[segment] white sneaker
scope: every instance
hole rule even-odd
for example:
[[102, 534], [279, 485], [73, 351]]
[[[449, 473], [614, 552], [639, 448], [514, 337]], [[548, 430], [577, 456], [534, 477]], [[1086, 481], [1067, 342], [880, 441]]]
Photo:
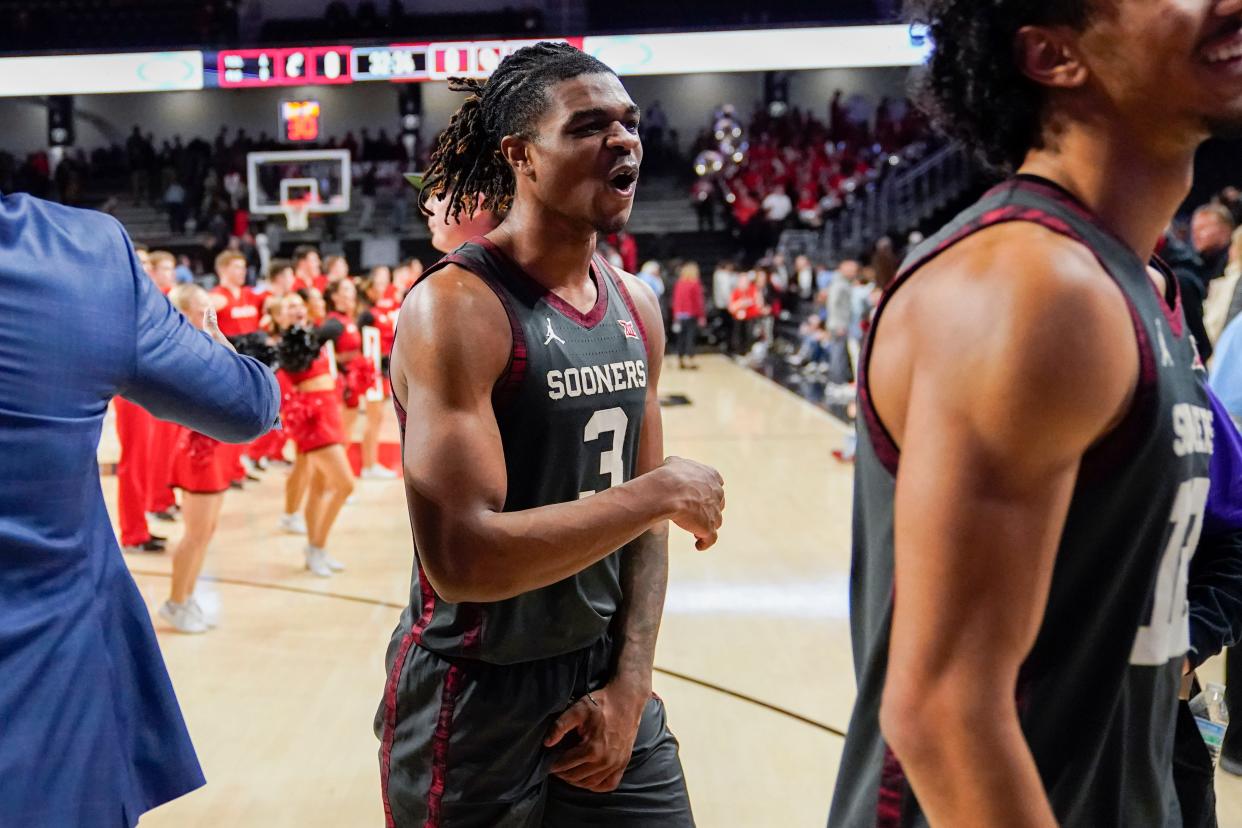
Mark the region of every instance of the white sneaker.
[[304, 550], [306, 568], [314, 574], [320, 577], [330, 577], [333, 571], [328, 563], [326, 552], [322, 549], [312, 546], [308, 544]]
[[279, 527], [282, 531], [288, 534], [303, 535], [307, 534], [307, 528], [304, 517], [298, 513], [284, 515], [280, 518]]
[[196, 585], [191, 597], [191, 601], [199, 611], [202, 618], [209, 628], [214, 628], [218, 626], [219, 622], [221, 604], [219, 594], [214, 585], [200, 581]]
[[324, 561], [333, 572], [340, 572], [345, 570], [345, 565], [341, 562], [333, 557], [325, 550], [321, 550]]
[[183, 604], [177, 604], [171, 601], [166, 601], [160, 608], [158, 612], [159, 616], [166, 621], [175, 629], [180, 632], [190, 634], [197, 634], [206, 632], [209, 628], [198, 607], [192, 598]]
[[360, 479], [375, 480], [394, 480], [398, 477], [397, 473], [386, 467], [378, 464], [362, 469]]

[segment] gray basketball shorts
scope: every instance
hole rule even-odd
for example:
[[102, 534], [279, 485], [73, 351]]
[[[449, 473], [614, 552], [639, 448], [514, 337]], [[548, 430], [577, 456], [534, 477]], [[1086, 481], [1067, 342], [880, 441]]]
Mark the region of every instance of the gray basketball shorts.
[[589, 648], [553, 658], [511, 665], [497, 665], [464, 658], [447, 658], [413, 644], [394, 668], [374, 723], [380, 742], [381, 783], [387, 828], [578, 828], [593, 826], [693, 828], [694, 823], [679, 756], [679, 744], [667, 726], [664, 705], [654, 694], [645, 707], [629, 764], [616, 791], [600, 794], [575, 787], [548, 774], [558, 754], [572, 744], [573, 733], [553, 749], [544, 748], [543, 741], [559, 715], [580, 697], [605, 685], [612, 662], [610, 641], [603, 639]]

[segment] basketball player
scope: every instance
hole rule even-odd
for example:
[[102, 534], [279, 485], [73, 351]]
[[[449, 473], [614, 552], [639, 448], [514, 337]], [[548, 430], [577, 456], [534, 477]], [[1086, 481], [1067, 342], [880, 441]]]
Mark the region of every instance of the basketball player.
[[448, 202], [435, 194], [439, 189], [434, 181], [418, 179], [428, 193], [423, 202], [423, 208], [427, 215], [427, 221], [433, 247], [443, 253], [450, 253], [462, 244], [478, 236], [483, 236], [495, 229], [501, 219], [494, 211], [482, 208], [481, 197], [473, 213], [451, 215]]
[[982, 14], [975, 0], [924, 0], [917, 4], [935, 46], [927, 71], [927, 91], [942, 127], [999, 167], [1019, 171], [912, 254], [879, 306], [862, 361], [851, 612], [858, 691], [829, 822], [833, 826], [1179, 826], [1171, 760], [1178, 686], [1188, 643], [1186, 570], [1198, 540], [1208, 490], [1212, 416], [1172, 275], [1151, 253], [1190, 184], [1194, 151], [1207, 136], [1242, 121], [1242, 0], [1129, 0], [1038, 3], [1000, 0]]
[[667, 577], [667, 519], [694, 533], [700, 550], [713, 545], [724, 505], [722, 483], [716, 471], [684, 459], [663, 460], [657, 386], [665, 343], [658, 305], [649, 288], [594, 256], [598, 234], [619, 230], [629, 217], [641, 157], [637, 107], [609, 68], [566, 44], [540, 43], [507, 56], [487, 82], [455, 81], [451, 88], [473, 92], [454, 116], [432, 158], [432, 193], [448, 201], [451, 215], [471, 214], [482, 194], [485, 209], [508, 212], [503, 224], [441, 261], [413, 288], [403, 308], [393, 358], [394, 397], [404, 434], [404, 470], [416, 549], [411, 601], [389, 647], [389, 683], [376, 721], [388, 826], [687, 826], [693, 823], [675, 740], [666, 727], [662, 702], [651, 693], [651, 668]]

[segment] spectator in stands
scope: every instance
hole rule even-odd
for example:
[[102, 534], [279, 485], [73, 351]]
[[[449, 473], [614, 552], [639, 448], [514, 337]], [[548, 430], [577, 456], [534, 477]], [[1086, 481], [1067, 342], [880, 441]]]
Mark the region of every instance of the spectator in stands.
[[1165, 256], [1178, 278], [1186, 324], [1204, 361], [1211, 357], [1213, 346], [1204, 326], [1203, 309], [1211, 281], [1223, 274], [1227, 263], [1231, 236], [1234, 228], [1232, 214], [1220, 204], [1208, 204], [1194, 211], [1191, 226], [1191, 241], [1193, 252], [1187, 251], [1179, 244], [1171, 240], [1166, 245]]
[[190, 283], [195, 281], [195, 273], [191, 265], [191, 258], [187, 255], [183, 254], [178, 257], [178, 263], [175, 270], [175, 279], [178, 284]]
[[799, 328], [799, 350], [787, 359], [790, 364], [801, 368], [803, 373], [827, 373], [829, 362], [829, 338], [821, 315], [815, 313], [807, 317]]
[[637, 274], [639, 255], [636, 241], [632, 235], [623, 230], [608, 237], [608, 242], [619, 254], [621, 263], [620, 267], [630, 273]]
[[713, 310], [713, 317], [720, 330], [720, 340], [727, 343], [731, 342], [734, 323], [729, 308], [733, 291], [736, 285], [738, 277], [734, 263], [726, 260], [718, 263], [712, 275], [711, 293]]
[[695, 359], [699, 328], [706, 325], [706, 309], [704, 293], [698, 265], [694, 262], [686, 262], [679, 270], [673, 293], [672, 302], [673, 332], [677, 338], [678, 366], [683, 369], [696, 369]]
[[1205, 330], [1213, 343], [1217, 343], [1225, 328], [1242, 310], [1242, 292], [1238, 289], [1242, 281], [1242, 227], [1233, 232], [1229, 255], [1229, 259], [1222, 276], [1211, 283], [1203, 312]]
[[789, 196], [783, 187], [774, 187], [768, 193], [762, 203], [765, 219], [778, 231], [784, 228], [785, 224], [793, 209], [793, 205]]
[[740, 273], [729, 300], [728, 309], [733, 320], [731, 344], [731, 352], [736, 355], [745, 355], [750, 349], [755, 337], [756, 322], [763, 317], [765, 309], [753, 270]]
[[814, 298], [816, 287], [816, 271], [807, 255], [799, 255], [795, 258], [794, 267], [794, 275], [791, 282], [796, 291], [800, 301], [799, 306], [806, 303], [810, 303]]
[[373, 228], [373, 217], [375, 208], [378, 185], [378, 173], [375, 163], [366, 163], [359, 187], [362, 208], [359, 220], [359, 229], [365, 232], [370, 232]]
[[832, 282], [828, 287], [825, 326], [829, 336], [829, 381], [836, 383], [847, 383], [852, 381], [853, 375], [848, 346], [850, 326], [853, 319], [853, 290], [861, 272], [861, 264], [855, 260], [847, 260], [842, 262]]
[[714, 232], [718, 196], [716, 186], [711, 180], [700, 178], [693, 183], [691, 190], [691, 200], [698, 219], [698, 231], [703, 232]]
[[186, 229], [187, 210], [186, 205], [187, 194], [184, 187], [173, 177], [164, 191], [163, 202], [168, 211], [170, 232], [174, 234], [184, 234]]
[[665, 285], [662, 273], [662, 268], [659, 262], [654, 260], [647, 260], [636, 275], [642, 281], [653, 290], [657, 298], [662, 298], [665, 292]]
[[665, 140], [668, 127], [668, 120], [659, 100], [655, 100], [648, 108], [642, 121], [643, 142], [645, 153], [659, 166], [663, 162], [665, 155]]

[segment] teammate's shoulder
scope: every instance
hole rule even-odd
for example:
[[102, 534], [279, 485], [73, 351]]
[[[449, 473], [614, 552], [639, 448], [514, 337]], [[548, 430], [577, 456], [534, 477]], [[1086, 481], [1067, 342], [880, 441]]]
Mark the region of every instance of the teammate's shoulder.
[[402, 314], [419, 318], [427, 325], [437, 328], [443, 326], [472, 329], [476, 326], [491, 327], [507, 315], [501, 300], [493, 289], [477, 274], [459, 264], [447, 263], [422, 278], [409, 292], [403, 303]]
[[1029, 222], [1009, 222], [988, 227], [963, 239], [929, 262], [926, 267], [929, 272], [948, 276], [957, 288], [976, 293], [1004, 295], [1024, 294], [1033, 297], [1075, 299], [1117, 297], [1117, 289], [1093, 251], [1081, 242], [1040, 225]]

